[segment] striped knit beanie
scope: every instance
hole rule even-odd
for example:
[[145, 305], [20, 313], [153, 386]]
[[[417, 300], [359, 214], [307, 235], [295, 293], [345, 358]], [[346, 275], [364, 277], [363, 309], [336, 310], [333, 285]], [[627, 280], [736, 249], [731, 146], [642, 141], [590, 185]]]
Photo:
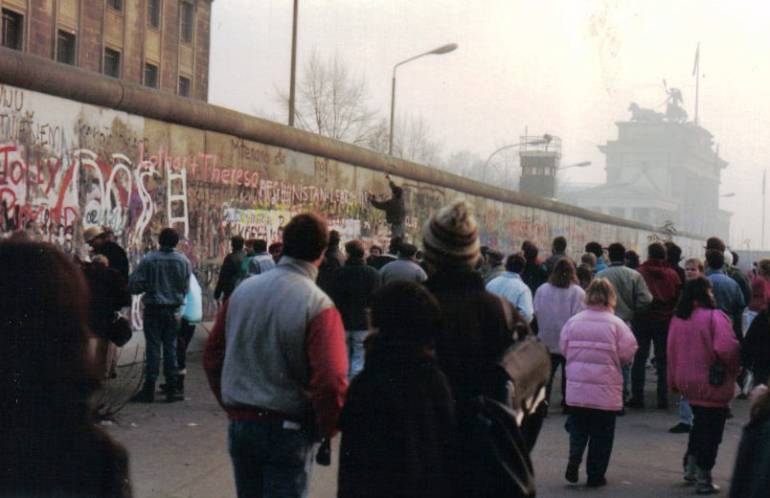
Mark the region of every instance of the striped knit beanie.
[[477, 224], [470, 207], [465, 201], [456, 201], [451, 204], [442, 208], [431, 216], [430, 220], [424, 225], [422, 233], [425, 258], [432, 264], [437, 267], [466, 266], [471, 268], [475, 267], [480, 254]]

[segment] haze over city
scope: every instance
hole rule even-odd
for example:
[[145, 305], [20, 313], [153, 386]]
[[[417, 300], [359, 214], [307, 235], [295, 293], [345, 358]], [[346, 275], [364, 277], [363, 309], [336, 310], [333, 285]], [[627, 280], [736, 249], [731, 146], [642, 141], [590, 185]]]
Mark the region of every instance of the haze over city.
[[[723, 171], [721, 193], [720, 208], [733, 212], [730, 242], [736, 247], [760, 247], [761, 178], [770, 147], [763, 139], [769, 128], [770, 101], [761, 97], [770, 80], [770, 68], [764, 63], [770, 42], [765, 26], [769, 7], [760, 2], [685, 1], [681, 2], [557, 1], [488, 1], [481, 4], [456, 1], [299, 1], [298, 79], [302, 80], [304, 64], [315, 51], [321, 58], [336, 57], [348, 66], [352, 76], [365, 78], [370, 107], [386, 118], [389, 111], [392, 66], [399, 61], [454, 41], [460, 48], [449, 54], [425, 58], [398, 69], [396, 117], [422, 117], [439, 145], [442, 160], [463, 149], [485, 158], [498, 147], [516, 142], [527, 128], [530, 134], [548, 133], [562, 137], [564, 153], [562, 164], [591, 161], [591, 167], [565, 171], [563, 183], [603, 183], [605, 158], [597, 146], [617, 137], [615, 122], [627, 120], [630, 101], [663, 113], [666, 97], [663, 81], [683, 91], [684, 107], [692, 118], [694, 113], [695, 79], [692, 75], [696, 47], [700, 42], [700, 124], [711, 132], [728, 167]], [[284, 123], [287, 111], [277, 95], [288, 92], [292, 10], [290, 2], [230, 0], [213, 3], [210, 102]]]

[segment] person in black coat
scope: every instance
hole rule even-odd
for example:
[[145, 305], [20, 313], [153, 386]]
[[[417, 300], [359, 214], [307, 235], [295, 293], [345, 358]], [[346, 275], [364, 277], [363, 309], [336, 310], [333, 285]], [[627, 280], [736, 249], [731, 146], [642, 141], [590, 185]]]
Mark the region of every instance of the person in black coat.
[[246, 255], [243, 249], [245, 241], [241, 236], [237, 235], [231, 238], [231, 244], [232, 252], [225, 257], [221, 266], [217, 283], [214, 293], [214, 297], [217, 301], [222, 297], [226, 300], [234, 290], [237, 284], [242, 277], [242, 263]]
[[373, 297], [371, 312], [372, 333], [367, 340], [366, 364], [362, 372], [353, 379], [339, 423], [342, 432], [338, 487], [338, 498], [408, 498], [444, 498], [452, 495], [451, 449], [455, 428], [454, 403], [448, 381], [439, 368], [433, 354], [433, 343], [440, 329], [440, 309], [437, 300], [419, 284], [407, 281], [395, 281], [381, 288]]
[[744, 428], [742, 437], [739, 445], [729, 494], [730, 498], [763, 498], [767, 496], [770, 488], [770, 392], [765, 388], [757, 388], [762, 390], [757, 393], [751, 411], [750, 421]]
[[330, 295], [341, 314], [346, 332], [348, 346], [350, 370], [349, 375], [351, 379], [364, 367], [364, 340], [368, 332], [368, 327], [366, 310], [370, 304], [371, 296], [380, 286], [381, 281], [379, 272], [364, 263], [364, 248], [361, 241], [353, 240], [345, 244], [345, 248], [348, 258], [344, 266], [336, 270], [333, 274], [330, 286]]
[[768, 309], [759, 313], [751, 323], [742, 344], [742, 364], [753, 373], [755, 385], [762, 384], [767, 384], [770, 379], [770, 319]]

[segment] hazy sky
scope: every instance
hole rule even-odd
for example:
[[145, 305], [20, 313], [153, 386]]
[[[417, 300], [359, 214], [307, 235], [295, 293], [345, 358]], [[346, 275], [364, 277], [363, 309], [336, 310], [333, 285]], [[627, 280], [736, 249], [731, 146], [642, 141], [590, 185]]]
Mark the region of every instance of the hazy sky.
[[[391, 71], [394, 63], [452, 41], [459, 44], [457, 52], [427, 57], [398, 68], [397, 112], [423, 116], [442, 145], [444, 156], [466, 149], [485, 157], [498, 146], [516, 142], [526, 126], [531, 134], [549, 133], [563, 138], [563, 164], [590, 160], [592, 167], [568, 170], [571, 182], [603, 182], [605, 159], [596, 146], [616, 137], [615, 121], [626, 120], [630, 101], [664, 112], [663, 78], [683, 91], [687, 112], [693, 114], [695, 80], [691, 75], [696, 44], [701, 43], [700, 123], [714, 134], [723, 158], [731, 163], [722, 176], [722, 194], [736, 192], [736, 197], [722, 199], [721, 207], [733, 212], [731, 240], [736, 246], [749, 237], [755, 249], [760, 243], [761, 172], [770, 157], [770, 28], [770, 5], [765, 1], [478, 0], [299, 0], [298, 68], [314, 49], [324, 56], [338, 55], [357, 74], [365, 76], [371, 97], [369, 104], [386, 116], [389, 111]], [[213, 5], [210, 102], [285, 123], [285, 112], [276, 98], [277, 89], [288, 92], [292, 4], [290, 0], [216, 0]]]

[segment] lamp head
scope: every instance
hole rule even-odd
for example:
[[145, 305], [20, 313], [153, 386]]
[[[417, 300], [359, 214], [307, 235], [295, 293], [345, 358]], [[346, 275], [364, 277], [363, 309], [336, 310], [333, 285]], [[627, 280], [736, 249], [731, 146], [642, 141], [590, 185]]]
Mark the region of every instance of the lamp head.
[[455, 43], [450, 43], [437, 48], [429, 52], [431, 54], [445, 54], [453, 51], [457, 49], [458, 45]]

